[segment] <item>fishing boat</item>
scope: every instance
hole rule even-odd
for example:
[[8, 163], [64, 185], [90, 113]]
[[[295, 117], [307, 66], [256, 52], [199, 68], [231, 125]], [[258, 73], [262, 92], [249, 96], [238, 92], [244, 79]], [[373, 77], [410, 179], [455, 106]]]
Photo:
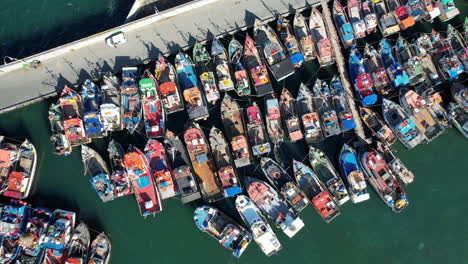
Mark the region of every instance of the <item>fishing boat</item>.
[[218, 178], [212, 154], [204, 135], [198, 124], [192, 123], [184, 134], [184, 139], [191, 162], [199, 185], [203, 200], [210, 203], [217, 201], [224, 198], [224, 192]]
[[427, 22], [428, 22], [432, 23], [434, 19], [440, 16], [441, 14], [441, 12], [439, 6], [435, 1], [431, 0], [421, 0], [421, 3], [425, 12], [423, 15], [423, 19]]
[[92, 149], [86, 146], [82, 146], [81, 152], [82, 156], [82, 161], [84, 165], [85, 170], [85, 174], [88, 173], [91, 178], [89, 180], [93, 188], [97, 193], [103, 202], [107, 202], [114, 199], [114, 186], [110, 180], [110, 176], [109, 169], [107, 165], [99, 153]]
[[133, 188], [141, 215], [145, 217], [162, 211], [163, 208], [160, 195], [157, 187], [152, 175], [147, 158], [139, 149], [131, 145], [128, 148], [123, 160], [127, 172], [132, 181]]
[[463, 66], [466, 73], [468, 70], [468, 46], [462, 35], [456, 28], [449, 24], [447, 28], [447, 37], [450, 43], [451, 48], [458, 57]]
[[271, 146], [268, 141], [264, 125], [262, 116], [261, 111], [258, 105], [254, 101], [253, 105], [248, 107], [246, 112], [247, 114], [247, 128], [248, 136], [250, 143], [252, 149], [253, 155], [258, 156], [269, 153], [271, 150]]
[[88, 256], [88, 252], [90, 241], [90, 234], [88, 228], [85, 223], [80, 223], [75, 229], [73, 234], [68, 245], [66, 264], [70, 263], [71, 264], [87, 264]]
[[386, 0], [386, 2], [388, 6], [389, 11], [393, 12], [395, 15], [399, 24], [401, 29], [404, 30], [410, 27], [415, 25], [415, 21], [413, 17], [405, 6], [401, 4], [399, 0]]
[[360, 166], [356, 152], [350, 145], [344, 144], [339, 155], [339, 163], [341, 171], [342, 176], [352, 202], [355, 203], [359, 203], [367, 200], [370, 198], [370, 194], [368, 193], [364, 175], [363, 171]]
[[81, 94], [83, 101], [83, 108], [84, 112], [83, 119], [87, 136], [89, 139], [105, 137], [107, 133], [104, 129], [103, 123], [99, 112], [102, 101], [101, 91], [99, 87], [90, 80], [88, 78], [82, 86], [81, 90]]
[[363, 0], [361, 6], [358, 11], [360, 11], [362, 17], [365, 24], [367, 34], [371, 34], [377, 32], [378, 20], [377, 14], [376, 13], [374, 9], [374, 6], [372, 2], [376, 2], [375, 1], [369, 0]]
[[368, 108], [360, 107], [359, 109], [361, 118], [366, 125], [375, 137], [380, 141], [386, 144], [391, 145], [395, 142], [396, 138], [392, 131], [382, 120], [375, 112]]
[[76, 219], [76, 213], [59, 209], [54, 210], [52, 220], [49, 226], [45, 235], [41, 239], [41, 246], [44, 248], [45, 254], [43, 263], [64, 263], [66, 258], [66, 252], [70, 241], [74, 232], [74, 228]]
[[331, 44], [325, 22], [323, 17], [319, 10], [313, 6], [309, 22], [309, 26], [315, 50], [319, 64], [323, 67], [328, 66], [334, 64], [335, 60], [332, 50]]
[[108, 264], [110, 260], [111, 256], [111, 245], [110, 241], [107, 236], [103, 233], [100, 233], [93, 241], [90, 246], [88, 264]]
[[310, 203], [314, 206], [315, 210], [319, 213], [323, 220], [327, 223], [331, 222], [331, 221], [341, 213], [337, 204], [333, 199], [325, 186], [320, 180], [314, 172], [307, 166], [301, 162], [293, 160], [293, 168], [295, 177], [297, 182], [299, 186], [304, 192]]
[[236, 258], [240, 257], [248, 246], [252, 238], [252, 235], [240, 225], [221, 211], [214, 207], [209, 205], [202, 205], [204, 206], [197, 207], [194, 212], [194, 220], [196, 225], [201, 231], [205, 232], [216, 240], [225, 248], [231, 251]]
[[442, 97], [440, 93], [435, 91], [433, 88], [429, 88], [423, 91], [420, 91], [421, 94], [425, 99], [426, 100], [430, 102], [430, 107], [432, 111], [433, 116], [437, 121], [440, 124], [446, 129], [450, 127], [450, 122], [448, 114], [443, 101]]
[[266, 60], [268, 66], [275, 79], [279, 82], [294, 73], [294, 69], [291, 61], [286, 54], [277, 36], [269, 25], [256, 18], [254, 25], [254, 37], [255, 41], [259, 47], [261, 52]]
[[233, 197], [242, 192], [242, 190], [239, 179], [236, 169], [231, 165], [233, 164], [232, 157], [230, 153], [229, 146], [226, 141], [222, 132], [217, 127], [212, 127], [210, 131], [209, 138], [210, 145], [212, 150], [215, 164], [218, 170], [218, 174], [225, 197]]
[[458, 79], [461, 74], [465, 71], [465, 69], [463, 65], [458, 58], [456, 54], [452, 53], [445, 53], [447, 54], [443, 54], [440, 58], [436, 59], [437, 66], [438, 66], [442, 76], [447, 80], [454, 80]]
[[139, 84], [140, 91], [142, 95], [142, 103], [145, 126], [146, 136], [149, 138], [160, 138], [164, 136], [165, 130], [165, 114], [164, 110], [163, 103], [159, 98], [157, 90], [157, 81], [153, 75], [151, 74], [149, 70], [146, 70], [144, 74], [146, 78], [140, 79]]
[[438, 2], [441, 13], [441, 14], [439, 17], [439, 18], [442, 22], [446, 22], [450, 20], [459, 14], [460, 14], [460, 10], [455, 6], [455, 1], [451, 0], [441, 0], [436, 2]]
[[351, 130], [355, 128], [356, 124], [352, 113], [351, 108], [348, 102], [347, 95], [345, 92], [339, 75], [334, 75], [331, 81], [330, 85], [331, 91], [330, 90], [331, 98], [331, 102], [339, 119], [340, 123], [340, 127], [342, 132], [346, 132]]
[[453, 99], [464, 111], [468, 112], [468, 87], [460, 83], [456, 83], [451, 86], [451, 94]]
[[394, 48], [395, 53], [397, 58], [401, 64], [404, 70], [407, 74], [409, 78], [409, 85], [416, 85], [426, 80], [427, 77], [422, 67], [421, 62], [417, 57], [413, 55], [410, 46], [406, 40], [400, 35]]
[[349, 57], [349, 75], [353, 84], [356, 94], [358, 98], [361, 102], [363, 106], [367, 106], [375, 104], [377, 100], [377, 96], [374, 92], [373, 87], [373, 79], [371, 75], [366, 68], [364, 61], [359, 51], [355, 46], [351, 50]]
[[[413, 41], [413, 42], [409, 44], [410, 50], [414, 57], [418, 59], [421, 67], [423, 71], [426, 76], [426, 80], [421, 87], [425, 87], [427, 82], [432, 86], [436, 86], [442, 83], [441, 77], [434, 63], [429, 51], [418, 43], [417, 41]], [[429, 82], [427, 81], [427, 77], [429, 78]]]
[[263, 96], [274, 92], [268, 72], [267, 68], [265, 64], [253, 39], [252, 39], [247, 32], [244, 45], [244, 61], [245, 65], [249, 72], [255, 88], [256, 94], [259, 96]]
[[218, 38], [213, 40], [211, 48], [211, 54], [216, 71], [216, 75], [218, 82], [218, 86], [220, 91], [229, 91], [234, 89], [234, 83], [231, 76], [231, 72], [229, 64], [229, 59], [226, 50]]
[[243, 195], [238, 195], [235, 201], [236, 208], [240, 215], [243, 221], [249, 228], [253, 236], [253, 238], [265, 255], [270, 256], [280, 251], [282, 247], [278, 239], [268, 223], [267, 219], [263, 216], [259, 209], [247, 196]]
[[[347, 11], [349, 18], [349, 22], [351, 23], [354, 34], [355, 39], [365, 38], [366, 34], [366, 29], [367, 31], [366, 25], [361, 14], [361, 11], [364, 11], [363, 7], [361, 4], [361, 0], [348, 0], [347, 3]], [[371, 10], [370, 9], [369, 5], [367, 5], [367, 11]]]
[[294, 68], [300, 68], [304, 62], [304, 58], [299, 47], [299, 43], [293, 33], [293, 31], [289, 20], [282, 16], [279, 16], [277, 22], [277, 30], [280, 34], [280, 38], [283, 42], [284, 46], [289, 54], [289, 57]]
[[109, 154], [110, 165], [112, 173], [111, 172], [110, 179], [114, 187], [114, 196], [117, 197], [125, 196], [134, 192], [131, 185], [131, 181], [125, 169], [123, 160], [124, 156], [124, 151], [122, 145], [116, 141], [112, 139], [109, 143], [107, 150]]
[[149, 168], [151, 169], [153, 177], [156, 183], [161, 199], [166, 199], [178, 195], [179, 191], [174, 178], [175, 178], [171, 167], [168, 161], [165, 149], [163, 145], [157, 140], [149, 139], [145, 147], [144, 151], [149, 164]]
[[386, 39], [382, 39], [379, 44], [379, 52], [381, 57], [381, 61], [383, 66], [386, 70], [389, 77], [392, 82], [392, 85], [397, 88], [406, 85], [410, 83], [410, 80], [408, 75], [403, 69], [400, 63], [396, 59], [394, 55], [390, 45]]
[[328, 190], [331, 195], [339, 205], [343, 205], [345, 203], [350, 199], [347, 191], [344, 184], [339, 175], [332, 164], [329, 159], [324, 152], [319, 149], [309, 146], [309, 158], [312, 168], [328, 189]]
[[424, 136], [428, 143], [443, 133], [445, 129], [438, 123], [431, 112], [430, 106], [430, 102], [426, 101], [423, 97], [413, 90], [406, 88], [401, 88], [399, 91], [399, 95], [400, 105], [404, 108], [415, 124], [418, 129]]
[[458, 105], [452, 102], [450, 102], [448, 106], [448, 113], [450, 122], [455, 126], [466, 139], [468, 139], [468, 113], [465, 111]]
[[175, 66], [177, 70], [177, 77], [179, 85], [183, 92], [183, 96], [186, 103], [187, 108], [187, 112], [191, 120], [207, 119], [209, 115], [206, 100], [201, 91], [199, 85], [195, 72], [194, 65], [191, 59], [187, 54], [183, 53], [177, 53], [175, 60]]
[[316, 81], [313, 87], [313, 99], [317, 112], [320, 117], [321, 123], [321, 127], [323, 128], [324, 136], [327, 137], [340, 134], [341, 132], [339, 123], [338, 118], [335, 111], [331, 105], [330, 98], [331, 96], [328, 84], [326, 82], [316, 78]]
[[234, 76], [236, 81], [235, 86], [235, 90], [239, 96], [251, 95], [252, 91], [251, 91], [249, 79], [247, 73], [244, 66], [243, 57], [243, 48], [240, 42], [233, 37], [229, 44], [228, 48], [229, 60], [234, 71]]
[[276, 162], [272, 159], [268, 157], [261, 158], [260, 166], [264, 174], [268, 180], [281, 194], [297, 212], [301, 212], [308, 204], [308, 202], [304, 194], [295, 183], [288, 173]]
[[387, 8], [385, 3], [384, 1], [386, 0], [374, 0], [373, 3], [374, 9], [378, 18], [378, 24], [383, 36], [386, 37], [400, 31], [401, 29], [396, 15], [395, 12], [390, 12]]
[[141, 122], [142, 116], [142, 107], [139, 89], [137, 84], [138, 70], [136, 67], [124, 67], [122, 70], [122, 78], [123, 80], [121, 88], [121, 111], [122, 111], [121, 115], [123, 119], [124, 128], [126, 128], [131, 135], [138, 129]]
[[251, 156], [250, 149], [246, 135], [246, 130], [244, 124], [243, 114], [243, 110], [235, 100], [226, 93], [221, 104], [221, 118], [226, 136], [227, 141], [230, 143], [235, 165], [238, 168], [246, 166], [251, 163]]
[[360, 155], [360, 161], [361, 165], [364, 169], [366, 177], [372, 187], [382, 200], [395, 212], [399, 213], [408, 206], [409, 202], [403, 189], [392, 173], [388, 165], [380, 154], [378, 154], [376, 150], [372, 149], [364, 152]]
[[184, 105], [181, 93], [178, 84], [177, 73], [173, 65], [163, 56], [159, 56], [155, 66], [155, 77], [157, 80], [158, 84], [157, 88], [159, 89], [158, 92], [161, 99], [166, 113], [169, 114], [177, 112], [184, 110]]
[[216, 84], [216, 81], [214, 73], [212, 70], [212, 66], [210, 54], [206, 50], [204, 46], [201, 43], [197, 42], [193, 49], [193, 59], [195, 63], [195, 67], [200, 79], [201, 85], [203, 87], [206, 98], [209, 103], [214, 105], [220, 97], [220, 93]]
[[103, 127], [105, 132], [114, 131], [118, 131], [122, 130], [122, 120], [120, 111], [121, 107], [121, 97], [120, 88], [121, 82], [118, 77], [109, 73], [103, 76], [103, 80], [104, 84], [101, 85], [102, 99], [102, 103], [100, 106], [100, 114]]
[[269, 135], [271, 141], [275, 144], [279, 142], [283, 141], [284, 134], [284, 130], [282, 126], [282, 122], [281, 113], [278, 100], [275, 94], [270, 95], [265, 97], [266, 119], [266, 123], [267, 131]]
[[21, 246], [23, 255], [26, 255], [32, 257], [38, 257], [42, 249], [42, 243], [41, 239], [45, 236], [53, 217], [53, 212], [48, 209], [42, 208], [30, 208], [27, 222], [25, 231], [20, 237], [19, 245]]
[[62, 110], [60, 104], [51, 104], [48, 113], [48, 117], [51, 129], [51, 134], [50, 141], [52, 142], [54, 149], [54, 153], [59, 155], [63, 155], [67, 156], [72, 152], [72, 148], [71, 143], [67, 138], [64, 126], [64, 119]]
[[18, 240], [10, 237], [0, 237], [0, 261], [3, 263], [14, 263], [16, 258], [17, 259], [20, 255], [21, 257], [21, 249], [18, 245]]
[[332, 13], [333, 19], [342, 43], [345, 48], [349, 48], [355, 46], [356, 46], [356, 40], [354, 36], [354, 33], [353, 28], [344, 10], [344, 9], [338, 0], [334, 0], [333, 2], [333, 6]]
[[424, 135], [419, 130], [414, 122], [403, 110], [399, 105], [389, 100], [384, 98], [383, 103], [382, 110], [385, 121], [390, 128], [403, 145], [408, 149], [412, 149], [419, 144], [425, 139]]
[[401, 3], [405, 6], [408, 11], [408, 12], [413, 18], [415, 22], [420, 21], [423, 17], [425, 14], [424, 6], [421, 0], [401, 0]]
[[308, 24], [307, 25], [306, 20], [300, 12], [297, 12], [294, 17], [293, 25], [294, 33], [298, 40], [298, 45], [300, 50], [303, 55], [305, 62], [316, 58], [316, 53], [311, 35]]
[[379, 153], [383, 158], [388, 165], [391, 170], [392, 173], [402, 182], [406, 185], [413, 182], [414, 180], [414, 175], [403, 163], [393, 152], [390, 147], [377, 143], [377, 150]]
[[320, 122], [319, 115], [315, 107], [313, 99], [313, 95], [309, 88], [308, 88], [302, 83], [301, 83], [296, 100], [297, 102], [297, 106], [298, 114], [301, 119], [302, 124], [304, 131], [304, 135], [306, 142], [310, 144], [310, 143], [322, 140], [324, 138], [323, 136], [322, 127]]
[[290, 140], [294, 142], [298, 140], [303, 139], [303, 134], [301, 129], [299, 120], [297, 112], [297, 107], [296, 100], [289, 91], [285, 88], [283, 88], [280, 98], [280, 104], [281, 116], [282, 116], [289, 135]]
[[86, 144], [92, 141], [86, 135], [86, 131], [82, 119], [81, 119], [83, 110], [81, 96], [76, 92], [65, 85], [60, 96], [59, 101], [60, 106], [63, 114], [64, 119], [63, 124], [66, 137], [70, 143], [71, 147], [77, 146], [81, 144]]
[[29, 205], [25, 202], [17, 200], [12, 200], [11, 204], [3, 205], [1, 208], [0, 213], [1, 217], [0, 222], [0, 236], [6, 237], [10, 237], [16, 240], [24, 231], [26, 228], [29, 210]]
[[259, 207], [262, 212], [275, 222], [275, 223], [287, 236], [291, 238], [299, 232], [304, 226], [304, 222], [297, 215], [294, 211], [272, 187], [265, 182], [258, 179], [246, 176], [244, 179], [248, 194], [251, 200]]
[[175, 180], [178, 187], [181, 198], [182, 203], [187, 203], [201, 198], [201, 196], [198, 185], [196, 181], [190, 159], [180, 138], [171, 131], [166, 130], [166, 135], [164, 141], [166, 150], [168, 154], [175, 177]]

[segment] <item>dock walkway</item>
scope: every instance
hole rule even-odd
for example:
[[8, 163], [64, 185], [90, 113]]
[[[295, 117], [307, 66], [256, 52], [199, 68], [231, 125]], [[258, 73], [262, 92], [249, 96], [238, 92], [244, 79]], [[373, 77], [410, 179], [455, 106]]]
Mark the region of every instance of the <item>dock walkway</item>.
[[[85, 79], [100, 78], [105, 71], [120, 71], [123, 66], [135, 66], [155, 59], [161, 53], [166, 55], [193, 46], [196, 41], [202, 41], [210, 40], [214, 37], [227, 35], [253, 26], [256, 17], [265, 20], [273, 20], [279, 15], [285, 15], [320, 4], [318, 0], [196, 0], [127, 24], [88, 37], [0, 67], [0, 113], [8, 111], [55, 95], [62, 89], [64, 84], [74, 85], [83, 83]], [[116, 30], [125, 31], [128, 41], [117, 48], [108, 47], [104, 40]], [[26, 68], [22, 66], [35, 60], [41, 61], [40, 66], [36, 68]]]

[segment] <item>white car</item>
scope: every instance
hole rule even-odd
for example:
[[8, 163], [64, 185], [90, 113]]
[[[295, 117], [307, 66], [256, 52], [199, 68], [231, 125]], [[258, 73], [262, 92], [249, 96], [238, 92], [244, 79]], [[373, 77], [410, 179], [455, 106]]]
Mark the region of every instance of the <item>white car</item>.
[[108, 46], [117, 48], [117, 46], [122, 44], [126, 42], [127, 40], [125, 33], [121, 31], [117, 31], [107, 38], [106, 37], [106, 42]]

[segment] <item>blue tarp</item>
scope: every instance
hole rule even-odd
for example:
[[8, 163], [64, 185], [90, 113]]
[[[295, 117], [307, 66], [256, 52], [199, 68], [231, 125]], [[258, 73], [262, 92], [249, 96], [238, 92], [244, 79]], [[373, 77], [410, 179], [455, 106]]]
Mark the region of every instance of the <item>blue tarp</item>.
[[354, 36], [352, 26], [350, 23], [347, 23], [342, 25], [343, 36], [345, 41], [348, 42], [353, 40], [354, 38]]
[[345, 131], [353, 129], [357, 126], [356, 125], [354, 121], [354, 119], [343, 119], [342, 122], [343, 130]]
[[304, 60], [304, 58], [302, 54], [300, 53], [295, 53], [290, 56], [290, 59], [293, 65], [297, 65], [303, 62]]
[[378, 98], [376, 94], [373, 94], [369, 95], [362, 99], [361, 101], [364, 106], [372, 105], [376, 103], [377, 99]]
[[149, 186], [150, 184], [150, 180], [149, 182], [148, 176], [145, 176], [141, 177], [136, 179], [138, 180], [136, 180], [139, 187], [140, 188], [144, 188]]
[[236, 186], [229, 188], [225, 190], [226, 193], [228, 197], [233, 197], [238, 194], [242, 192], [242, 190], [239, 186]]

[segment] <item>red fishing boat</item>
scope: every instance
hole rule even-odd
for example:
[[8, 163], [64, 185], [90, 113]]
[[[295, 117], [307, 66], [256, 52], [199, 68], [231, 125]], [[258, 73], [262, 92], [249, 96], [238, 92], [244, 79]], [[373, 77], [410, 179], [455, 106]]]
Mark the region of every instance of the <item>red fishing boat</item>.
[[244, 46], [244, 61], [245, 65], [249, 72], [254, 84], [256, 92], [258, 96], [262, 96], [274, 92], [266, 66], [262, 60], [262, 59], [254, 41], [247, 33]]
[[184, 106], [181, 94], [177, 82], [177, 75], [174, 66], [168, 62], [166, 58], [160, 55], [157, 62], [156, 60], [155, 72], [155, 76], [158, 81], [158, 91], [166, 111], [169, 114], [183, 110]]
[[149, 166], [153, 172], [153, 175], [157, 185], [160, 194], [162, 199], [170, 198], [178, 194], [178, 190], [177, 186], [175, 182], [175, 177], [171, 167], [168, 161], [164, 146], [157, 140], [149, 139], [145, 147], [144, 151], [149, 163]]
[[163, 137], [165, 132], [165, 114], [163, 106], [161, 101], [157, 92], [157, 88], [158, 84], [156, 80], [149, 70], [147, 70], [143, 73], [146, 78], [141, 79], [139, 82], [139, 87], [141, 91], [142, 95], [142, 103], [145, 122], [145, 126], [146, 134], [148, 138], [156, 138]]
[[71, 146], [77, 146], [81, 144], [86, 144], [92, 142], [88, 137], [87, 139], [83, 122], [81, 118], [82, 116], [82, 100], [80, 95], [76, 92], [65, 85], [62, 91], [59, 101], [63, 113], [64, 121], [64, 129], [66, 137], [70, 142]]
[[137, 148], [130, 145], [124, 157], [124, 164], [129, 175], [132, 180], [135, 195], [137, 200], [141, 215], [146, 216], [162, 211], [162, 206], [161, 199], [151, 172], [148, 161], [144, 154]]

